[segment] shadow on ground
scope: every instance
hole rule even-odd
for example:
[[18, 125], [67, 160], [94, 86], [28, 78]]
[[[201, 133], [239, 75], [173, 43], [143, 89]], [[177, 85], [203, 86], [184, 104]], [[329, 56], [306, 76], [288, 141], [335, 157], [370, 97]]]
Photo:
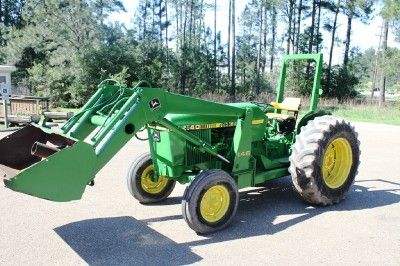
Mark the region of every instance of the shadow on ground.
[[[84, 260], [91, 265], [134, 264], [150, 265], [158, 264], [167, 258], [169, 263], [175, 265], [190, 264], [203, 259], [191, 251], [191, 247], [230, 240], [246, 238], [254, 236], [276, 234], [294, 225], [312, 218], [325, 212], [362, 210], [385, 206], [400, 202], [400, 196], [396, 192], [400, 191], [400, 184], [380, 179], [362, 180], [356, 182], [347, 198], [339, 204], [328, 207], [313, 207], [309, 206], [299, 199], [288, 177], [268, 184], [268, 187], [255, 189], [241, 193], [238, 211], [233, 224], [225, 230], [208, 236], [204, 239], [179, 244], [150, 228], [147, 224], [157, 222], [166, 222], [183, 218], [179, 215], [170, 216], [141, 220], [137, 220], [132, 217], [121, 217], [84, 220], [68, 224], [54, 229], [57, 234]], [[361, 186], [365, 182], [383, 182], [395, 188], [386, 190], [376, 190], [372, 187]], [[178, 204], [179, 200], [175, 198], [167, 201], [167, 205]], [[287, 217], [281, 221], [278, 218], [283, 216]]]
[[[400, 190], [400, 184], [395, 183], [379, 179], [357, 181], [353, 187], [347, 198], [340, 203], [332, 206], [324, 207], [313, 207], [302, 201], [298, 196], [291, 184], [290, 180], [287, 178], [272, 182], [268, 187], [255, 189], [242, 194], [241, 197], [237, 217], [231, 227], [223, 233], [217, 233], [206, 239], [187, 243], [192, 246], [202, 245], [210, 243], [244, 238], [254, 236], [275, 234], [284, 230], [290, 227], [324, 213], [329, 212], [352, 211], [370, 209], [394, 204], [400, 202], [400, 195], [395, 193]], [[374, 190], [373, 188], [359, 185], [367, 181], [370, 182], [383, 182], [388, 183], [391, 187], [395, 186], [397, 188], [385, 190]], [[284, 216], [283, 222], [276, 218]]]
[[90, 265], [158, 265], [162, 262], [168, 260], [169, 264], [176, 265], [187, 265], [201, 260], [201, 257], [193, 253], [188, 245], [184, 244], [179, 244], [161, 234], [147, 226], [147, 223], [138, 220], [132, 217], [125, 216], [123, 217], [105, 218], [85, 220], [72, 223], [53, 229], [78, 255]]

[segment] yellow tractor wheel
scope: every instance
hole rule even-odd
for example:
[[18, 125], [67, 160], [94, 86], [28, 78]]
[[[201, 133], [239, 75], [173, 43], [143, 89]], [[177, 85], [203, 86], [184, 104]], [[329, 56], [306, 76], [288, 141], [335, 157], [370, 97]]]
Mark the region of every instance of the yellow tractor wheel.
[[350, 189], [355, 179], [360, 161], [360, 153], [358, 135], [351, 124], [342, 119], [336, 118], [332, 116], [321, 116], [309, 121], [307, 125], [302, 127], [300, 132], [296, 137], [295, 143], [292, 147], [292, 153], [290, 157], [290, 166], [289, 170], [295, 187], [303, 199], [313, 204], [324, 205], [330, 205], [338, 202], [344, 198]]
[[146, 153], [136, 159], [132, 164], [128, 172], [127, 179], [128, 190], [139, 202], [144, 203], [152, 203], [161, 201], [166, 199], [172, 192], [175, 186], [176, 181], [171, 180], [164, 176], [159, 176], [155, 179], [153, 175], [154, 173], [154, 166], [151, 157], [149, 153]]
[[237, 186], [232, 177], [224, 171], [219, 169], [213, 169], [204, 171], [195, 177], [194, 181], [186, 188], [182, 202], [182, 211], [184, 219], [191, 228], [198, 233], [203, 234], [210, 233], [222, 229], [230, 224], [236, 212], [238, 204], [239, 196]]

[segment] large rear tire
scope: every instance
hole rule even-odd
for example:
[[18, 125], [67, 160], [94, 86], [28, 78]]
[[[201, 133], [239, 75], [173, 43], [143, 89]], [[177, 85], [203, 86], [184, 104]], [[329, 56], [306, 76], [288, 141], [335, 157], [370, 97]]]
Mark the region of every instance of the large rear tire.
[[239, 195], [236, 183], [231, 176], [224, 171], [219, 169], [213, 169], [204, 171], [197, 175], [192, 183], [186, 188], [182, 202], [182, 213], [185, 220], [191, 229], [198, 233], [203, 234], [214, 232], [222, 229], [230, 224], [237, 210]]
[[339, 202], [344, 198], [350, 189], [356, 177], [360, 160], [360, 153], [358, 135], [351, 124], [342, 119], [331, 116], [321, 116], [309, 121], [307, 125], [301, 128], [301, 132], [296, 137], [295, 143], [292, 147], [292, 153], [290, 157], [290, 165], [289, 172], [291, 173], [294, 186], [303, 199], [312, 204], [321, 205], [331, 205]]
[[155, 182], [152, 178], [154, 166], [151, 157], [149, 153], [144, 153], [135, 160], [131, 165], [128, 172], [127, 177], [127, 181], [128, 189], [132, 196], [142, 203], [153, 203], [162, 201], [166, 199], [172, 192], [175, 186], [176, 181], [171, 180], [164, 176], [159, 176]]

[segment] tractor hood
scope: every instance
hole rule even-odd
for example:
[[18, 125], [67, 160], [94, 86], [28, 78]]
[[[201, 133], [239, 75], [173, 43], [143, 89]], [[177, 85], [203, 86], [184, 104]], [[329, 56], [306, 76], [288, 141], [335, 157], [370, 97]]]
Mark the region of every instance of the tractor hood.
[[[220, 127], [224, 127], [235, 126], [238, 118], [237, 116], [221, 116], [216, 113], [215, 115], [193, 114], [169, 114], [164, 117], [173, 123], [178, 126], [188, 128], [186, 129], [191, 129], [191, 127], [210, 125], [210, 127], [205, 128]], [[251, 108], [258, 111], [259, 107], [252, 103], [230, 103], [226, 105], [242, 108]]]

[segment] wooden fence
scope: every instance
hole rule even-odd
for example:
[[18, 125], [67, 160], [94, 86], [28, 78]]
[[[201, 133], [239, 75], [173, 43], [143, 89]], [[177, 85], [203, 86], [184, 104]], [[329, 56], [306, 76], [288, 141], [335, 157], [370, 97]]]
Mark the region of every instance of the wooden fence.
[[[20, 97], [14, 96], [16, 97], [10, 97], [9, 102], [9, 109], [8, 115], [41, 115], [45, 111], [49, 111], [49, 98], [45, 97], [41, 97], [25, 96]], [[4, 117], [4, 111], [3, 102], [0, 97], [0, 117]]]

